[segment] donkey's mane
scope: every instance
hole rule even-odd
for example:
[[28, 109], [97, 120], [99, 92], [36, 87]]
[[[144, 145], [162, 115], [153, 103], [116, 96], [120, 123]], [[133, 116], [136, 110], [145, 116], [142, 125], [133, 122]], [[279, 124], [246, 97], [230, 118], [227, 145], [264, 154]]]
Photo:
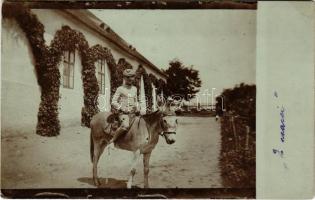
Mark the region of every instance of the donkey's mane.
[[142, 116], [146, 122], [147, 123], [151, 124], [152, 122], [156, 121], [156, 119], [162, 115], [161, 111], [157, 110], [157, 111], [146, 114]]

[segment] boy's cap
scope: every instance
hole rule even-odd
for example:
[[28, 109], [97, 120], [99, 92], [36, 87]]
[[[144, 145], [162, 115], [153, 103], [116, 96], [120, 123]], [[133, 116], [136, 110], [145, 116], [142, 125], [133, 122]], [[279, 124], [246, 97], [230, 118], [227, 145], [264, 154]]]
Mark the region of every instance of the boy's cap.
[[123, 76], [126, 77], [128, 77], [135, 76], [135, 73], [133, 69], [125, 69], [123, 72]]

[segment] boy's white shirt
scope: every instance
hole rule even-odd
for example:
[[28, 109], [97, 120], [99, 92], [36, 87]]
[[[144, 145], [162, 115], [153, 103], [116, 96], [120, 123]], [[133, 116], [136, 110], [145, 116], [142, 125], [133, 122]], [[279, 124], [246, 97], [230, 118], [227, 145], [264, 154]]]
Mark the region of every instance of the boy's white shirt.
[[117, 110], [132, 111], [135, 107], [137, 111], [139, 110], [139, 106], [137, 96], [137, 88], [134, 86], [130, 86], [130, 88], [126, 87], [126, 85], [121, 85], [123, 86], [118, 87], [112, 99], [112, 106]]

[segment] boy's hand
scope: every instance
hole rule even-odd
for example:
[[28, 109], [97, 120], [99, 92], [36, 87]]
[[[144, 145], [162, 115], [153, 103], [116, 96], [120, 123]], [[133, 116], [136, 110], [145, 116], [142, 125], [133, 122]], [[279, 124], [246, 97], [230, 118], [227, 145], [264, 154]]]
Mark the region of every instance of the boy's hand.
[[121, 110], [119, 111], [125, 114], [129, 113], [128, 112], [127, 109], [120, 108], [119, 110]]

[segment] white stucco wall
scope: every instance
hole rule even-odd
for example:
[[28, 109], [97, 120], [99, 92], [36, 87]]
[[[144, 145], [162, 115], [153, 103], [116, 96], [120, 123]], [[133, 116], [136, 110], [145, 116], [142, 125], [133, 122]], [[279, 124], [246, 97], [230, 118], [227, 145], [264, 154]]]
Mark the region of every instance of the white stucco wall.
[[[124, 51], [123, 51], [114, 44], [94, 31], [87, 27], [83, 25], [75, 19], [71, 17], [67, 14], [61, 11], [57, 10], [49, 9], [51, 10], [43, 9], [33, 9], [32, 11], [37, 15], [39, 19], [43, 24], [47, 24], [45, 27], [45, 33], [46, 31], [45, 37], [47, 43], [49, 46], [50, 37], [53, 37], [56, 31], [60, 29], [64, 25], [68, 25], [73, 29], [82, 32], [89, 44], [91, 46], [99, 44], [110, 49], [113, 56], [117, 63], [120, 58], [124, 58], [134, 67], [132, 68], [136, 70], [140, 64], [146, 69], [147, 73], [154, 74], [157, 78], [159, 75], [145, 64], [137, 59], [131, 56]], [[109, 106], [108, 101], [108, 96], [100, 95], [99, 100], [99, 108], [103, 111]], [[110, 91], [110, 86], [108, 81], [105, 87]], [[55, 19], [52, 21], [51, 19]], [[104, 79], [108, 80], [108, 78]], [[50, 36], [48, 37], [46, 35]]]
[[73, 29], [82, 32], [88, 42], [90, 47], [99, 44], [110, 49], [116, 62], [121, 58], [125, 58], [131, 64], [135, 67], [137, 67], [139, 63], [133, 58], [126, 53], [122, 52], [117, 46], [111, 43], [103, 37], [97, 33], [76, 20], [67, 14], [59, 10], [47, 9], [32, 9], [32, 12], [36, 14], [41, 22], [41, 23], [45, 24], [45, 32], [50, 35], [54, 36], [56, 31], [60, 29], [64, 25], [68, 25]]
[[[38, 108], [40, 101], [40, 89], [38, 85], [35, 72], [33, 56], [25, 35], [16, 22], [13, 20], [3, 19], [2, 40], [2, 92], [1, 96], [2, 100], [2, 129], [24, 130], [27, 126], [27, 130], [32, 132], [36, 129]], [[133, 67], [136, 70], [141, 63], [148, 73], [155, 74], [158, 78], [158, 75], [146, 65], [135, 58], [131, 56], [103, 37], [85, 26], [70, 16], [59, 10], [37, 9], [33, 9], [32, 12], [37, 15], [38, 19], [45, 26], [45, 33], [44, 35], [47, 45], [49, 45], [57, 30], [60, 30], [63, 25], [68, 25], [73, 29], [82, 32], [88, 42], [90, 47], [94, 45], [99, 44], [110, 49], [116, 62], [121, 58], [125, 58]], [[74, 74], [74, 89], [63, 88], [62, 81], [60, 86], [59, 115], [61, 126], [66, 126], [75, 124], [79, 125], [81, 121], [81, 109], [83, 105], [83, 92], [81, 74], [81, 59], [76, 51]], [[108, 66], [106, 66], [105, 83], [106, 91], [106, 95], [100, 95], [98, 99], [100, 110], [104, 111], [109, 109], [109, 98], [108, 94], [110, 90], [110, 79]], [[63, 63], [60, 63], [60, 67], [61, 79], [63, 72]]]
[[83, 91], [81, 75], [82, 66], [81, 63], [81, 59], [79, 56], [78, 51], [75, 51], [75, 55], [74, 78], [74, 85], [73, 89], [68, 88], [64, 88], [62, 83], [63, 67], [63, 63], [61, 62], [59, 66], [59, 68], [61, 76], [60, 93], [61, 97], [59, 100], [58, 104], [59, 110], [59, 118], [61, 126], [77, 125], [81, 124], [81, 109], [83, 106]]
[[2, 54], [1, 65], [1, 76], [2, 82], [1, 87], [1, 123], [2, 133], [4, 134], [12, 130], [17, 130], [25, 132], [34, 132], [36, 128], [38, 107], [40, 102], [40, 89], [38, 85], [34, 65], [34, 59], [27, 39], [17, 23], [14, 20], [4, 19], [2, 21], [2, 43], [1, 50]]
[[109, 111], [111, 110], [110, 101], [110, 93], [111, 91], [110, 86], [110, 82], [111, 78], [110, 77], [110, 72], [109, 67], [106, 63], [105, 70], [105, 94], [99, 94], [98, 99], [98, 106], [101, 112], [102, 111]]
[[98, 44], [107, 47], [111, 50], [113, 56], [117, 62], [120, 58], [124, 58], [137, 70], [139, 63], [146, 69], [147, 73], [154, 74], [157, 78], [159, 76], [155, 71], [148, 67], [148, 65], [133, 57], [128, 54], [124, 51], [123, 51], [114, 44], [94, 31], [87, 27], [83, 25], [75, 19], [71, 17], [67, 14], [61, 11], [56, 10], [52, 9], [33, 9], [32, 12], [35, 13], [43, 24], [47, 24], [45, 27], [45, 32], [48, 34], [53, 36], [57, 30], [58, 30], [64, 25], [69, 25], [73, 29], [78, 30], [83, 33], [90, 45], [91, 46]]
[[[57, 30], [61, 29], [62, 25], [67, 25], [73, 29], [82, 32], [88, 42], [90, 47], [99, 44], [110, 49], [113, 56], [116, 62], [121, 58], [125, 58], [136, 70], [139, 64], [131, 57], [127, 54], [124, 54], [120, 49], [100, 35], [99, 34], [83, 25], [79, 22], [63, 12], [57, 10], [53, 10], [33, 9], [32, 11], [37, 15], [39, 19], [45, 26], [45, 35], [46, 44], [49, 45], [51, 40], [54, 36]], [[104, 95], [100, 94], [98, 100], [99, 104], [99, 108], [101, 111], [110, 110], [109, 98], [110, 88], [110, 79], [108, 66], [106, 64], [106, 69], [105, 78], [105, 82], [106, 94]], [[68, 108], [67, 111], [69, 113], [76, 113], [75, 106], [81, 109], [83, 102], [80, 105], [79, 102], [72, 102], [71, 105], [72, 108]], [[81, 78], [81, 74], [75, 74], [75, 82], [81, 81], [77, 78]], [[71, 92], [64, 95], [66, 99], [71, 99]], [[79, 94], [78, 88], [75, 86], [76, 93]], [[79, 64], [78, 59], [76, 59], [76, 66]], [[79, 66], [75, 68], [79, 69]], [[65, 116], [67, 114], [61, 114]], [[67, 117], [63, 117], [64, 120]], [[55, 20], [50, 20], [53, 18]], [[83, 97], [79, 98], [82, 99]], [[67, 90], [62, 91], [68, 91]]]
[[152, 99], [153, 105], [152, 106], [152, 110], [155, 111], [157, 110], [157, 99], [156, 88], [153, 83], [151, 84], [152, 90]]

